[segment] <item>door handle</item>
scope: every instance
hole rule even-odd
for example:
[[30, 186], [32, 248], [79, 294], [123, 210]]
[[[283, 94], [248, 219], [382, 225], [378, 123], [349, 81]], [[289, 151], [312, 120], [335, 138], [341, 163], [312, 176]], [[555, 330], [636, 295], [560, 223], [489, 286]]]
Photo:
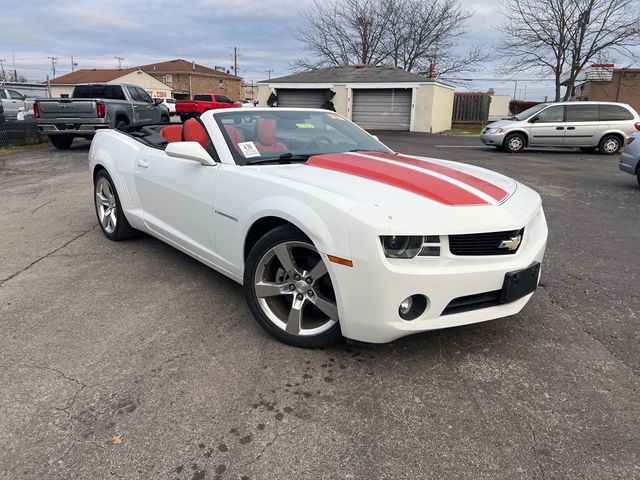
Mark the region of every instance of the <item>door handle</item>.
[[148, 168], [149, 164], [148, 160], [140, 159], [136, 162], [139, 167], [144, 168]]
[[556, 127], [556, 130], [564, 130], [564, 127]]
[[575, 130], [575, 127], [567, 127], [567, 130]]

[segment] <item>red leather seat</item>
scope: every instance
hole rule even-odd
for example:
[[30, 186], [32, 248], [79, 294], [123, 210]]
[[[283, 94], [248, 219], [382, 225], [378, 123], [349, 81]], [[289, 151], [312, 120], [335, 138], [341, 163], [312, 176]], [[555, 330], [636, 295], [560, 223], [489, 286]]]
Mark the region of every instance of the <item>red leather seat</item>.
[[276, 123], [275, 119], [271, 119], [259, 118], [256, 123], [257, 142], [254, 144], [260, 153], [271, 152], [286, 152], [288, 149], [286, 145], [276, 141], [275, 135], [276, 131]]
[[182, 141], [182, 125], [171, 125], [163, 127], [160, 131], [159, 135], [166, 139], [169, 143], [178, 142]]
[[183, 141], [194, 141], [200, 143], [206, 150], [208, 145], [208, 139], [207, 134], [204, 128], [195, 118], [191, 118], [184, 123], [183, 130]]
[[231, 142], [237, 151], [240, 152], [240, 148], [239, 148], [238, 144], [243, 141], [241, 132], [235, 127], [231, 125], [223, 125], [228, 135]]

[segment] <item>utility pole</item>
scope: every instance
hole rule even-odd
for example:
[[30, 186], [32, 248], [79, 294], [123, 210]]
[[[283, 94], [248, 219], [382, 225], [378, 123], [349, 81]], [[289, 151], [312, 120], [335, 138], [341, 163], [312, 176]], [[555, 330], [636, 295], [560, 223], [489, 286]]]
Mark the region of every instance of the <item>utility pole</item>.
[[237, 76], [237, 69], [238, 67], [237, 62], [237, 58], [238, 54], [237, 51], [237, 47], [234, 46], [233, 49], [233, 64], [234, 76]]
[[268, 73], [268, 78], [270, 81], [271, 77], [271, 73], [275, 71], [272, 69], [270, 69], [265, 71]]
[[5, 81], [7, 80], [6, 76], [3, 62], [7, 62], [6, 61], [5, 59], [0, 59], [0, 67], [2, 74], [2, 80]]
[[13, 60], [14, 78], [14, 82], [17, 82], [17, 71], [15, 61], [15, 55], [12, 56]]
[[46, 57], [51, 60], [52, 75], [52, 79], [56, 77], [56, 67], [57, 57]]
[[116, 56], [113, 57], [118, 60], [118, 69], [121, 70], [122, 68], [122, 62], [124, 59], [124, 57]]
[[78, 64], [74, 62], [74, 57], [75, 56], [71, 55], [71, 72], [74, 72], [75, 70], [75, 66], [78, 66]]

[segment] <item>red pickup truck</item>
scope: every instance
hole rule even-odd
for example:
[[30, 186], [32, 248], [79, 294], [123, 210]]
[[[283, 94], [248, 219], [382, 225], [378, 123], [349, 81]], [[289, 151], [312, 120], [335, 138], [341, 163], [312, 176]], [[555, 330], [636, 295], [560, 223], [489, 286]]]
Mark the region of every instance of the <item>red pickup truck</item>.
[[213, 109], [242, 107], [240, 103], [234, 102], [224, 95], [216, 93], [206, 93], [204, 94], [195, 94], [193, 101], [185, 100], [180, 100], [176, 101], [176, 112], [183, 122], [190, 118], [199, 116], [206, 111]]

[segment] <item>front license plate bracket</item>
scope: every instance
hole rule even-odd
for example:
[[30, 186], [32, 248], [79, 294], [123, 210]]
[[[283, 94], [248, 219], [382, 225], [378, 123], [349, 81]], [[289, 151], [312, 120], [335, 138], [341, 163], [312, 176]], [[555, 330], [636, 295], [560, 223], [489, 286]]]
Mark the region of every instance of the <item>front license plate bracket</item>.
[[503, 286], [500, 293], [500, 303], [510, 303], [534, 292], [537, 288], [540, 269], [540, 262], [535, 262], [527, 268], [511, 272], [507, 272], [504, 279]]

